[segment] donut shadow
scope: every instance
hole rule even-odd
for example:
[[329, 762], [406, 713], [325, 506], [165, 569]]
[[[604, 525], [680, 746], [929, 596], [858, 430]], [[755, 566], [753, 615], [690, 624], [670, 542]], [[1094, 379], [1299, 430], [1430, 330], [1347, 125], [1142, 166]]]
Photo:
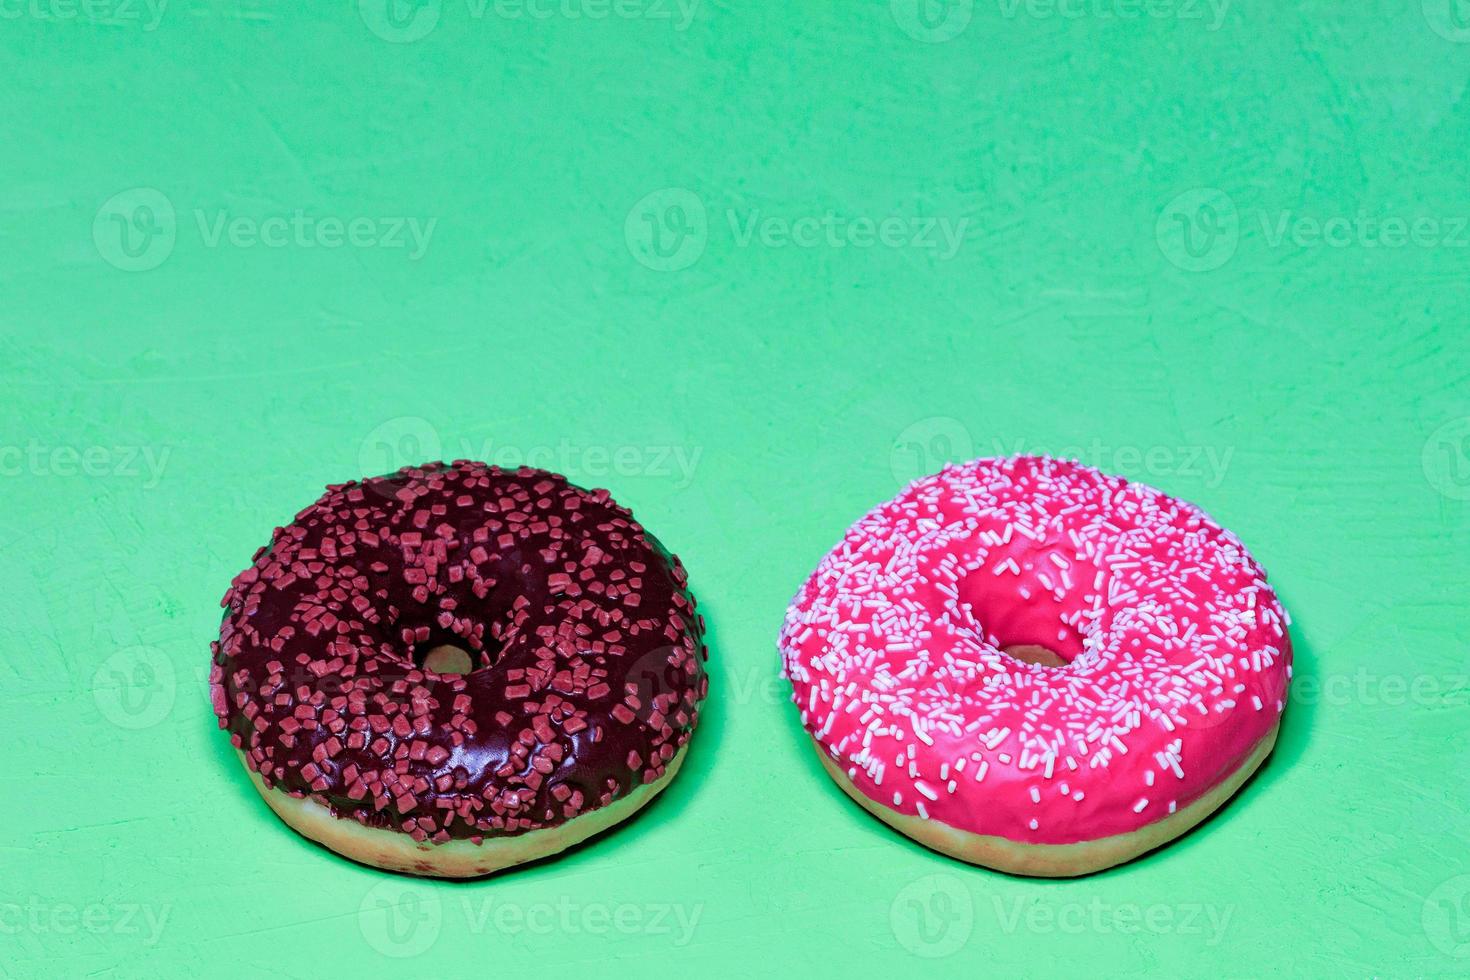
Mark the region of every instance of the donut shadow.
[[218, 776], [228, 784], [245, 806], [252, 808], [259, 804], [275, 823], [282, 823], [266, 806], [263, 799], [253, 788], [227, 733], [218, 726], [217, 719], [212, 710], [205, 714], [203, 723], [207, 730], [205, 738], [210, 747], [209, 752], [214, 759]]
[[643, 822], [647, 813], [658, 812], [662, 818], [655, 823], [672, 822], [687, 808], [707, 778], [723, 736], [725, 717], [718, 694], [723, 685], [715, 674], [725, 674], [723, 662], [715, 653], [714, 630], [709, 610], [701, 603], [706, 625], [705, 643], [712, 649], [705, 669], [710, 675], [710, 693], [700, 707], [698, 723], [688, 745], [682, 767], [668, 785], [630, 817], [563, 850], [480, 876], [450, 878], [385, 869], [350, 858], [297, 831], [274, 813], [251, 785], [228, 738], [218, 727], [213, 712], [205, 714], [206, 736], [222, 773], [239, 794], [243, 806], [255, 808], [271, 823], [287, 829], [312, 851], [349, 866], [380, 874], [394, 875], [454, 885], [472, 885], [513, 875], [543, 871], [567, 859], [604, 845], [611, 847], [620, 836], [636, 835], [641, 824], [646, 831], [653, 826]]
[[[1280, 759], [1282, 764], [1269, 774], [1266, 782], [1271, 782], [1284, 775], [1284, 766], [1294, 764], [1304, 755], [1314, 726], [1318, 708], [1318, 697], [1301, 697], [1299, 684], [1306, 681], [1312, 690], [1321, 691], [1319, 678], [1320, 666], [1314, 641], [1307, 638], [1301, 622], [1297, 620], [1289, 630], [1293, 652], [1293, 676], [1288, 692], [1288, 702], [1282, 716], [1278, 741], [1272, 756]], [[1291, 604], [1283, 600], [1283, 605], [1291, 609]], [[1269, 767], [1262, 765], [1263, 772]]]

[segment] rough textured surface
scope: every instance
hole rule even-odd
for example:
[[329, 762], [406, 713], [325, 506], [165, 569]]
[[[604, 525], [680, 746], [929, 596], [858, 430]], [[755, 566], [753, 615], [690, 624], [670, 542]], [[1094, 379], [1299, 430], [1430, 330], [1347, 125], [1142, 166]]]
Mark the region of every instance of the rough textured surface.
[[[491, 958], [504, 974], [749, 976], [752, 961], [805, 976], [1095, 972], [1177, 975], [1428, 975], [1463, 972], [1470, 761], [1465, 582], [1470, 579], [1469, 249], [1276, 238], [1280, 216], [1460, 220], [1467, 212], [1470, 47], [1439, 34], [1418, 1], [1230, 5], [1223, 18], [1121, 17], [979, 2], [950, 41], [916, 41], [885, 3], [699, 4], [692, 20], [507, 16], [445, 0], [433, 30], [410, 44], [383, 41], [350, 4], [199, 3], [170, 5], [159, 25], [6, 18], [0, 57], [7, 81], [0, 191], [0, 500], [0, 748], [11, 826], [0, 848], [0, 972], [34, 976], [211, 976], [439, 975]], [[1250, 544], [1294, 618], [1295, 678], [1276, 753], [1232, 806], [1157, 856], [1080, 882], [1022, 883], [939, 859], [860, 812], [821, 771], [780, 678], [772, 639], [801, 580], [855, 519], [946, 458], [1062, 452], [1196, 502]], [[593, 846], [479, 888], [396, 881], [290, 836], [244, 781], [208, 704], [206, 643], [218, 635], [220, 590], [276, 524], [330, 483], [436, 457], [542, 465], [612, 491], [685, 560], [710, 628], [712, 691], [682, 773], [649, 809]], [[799, 246], [742, 237], [752, 218], [791, 218], [968, 217], [961, 248]], [[285, 244], [213, 235], [220, 220], [294, 216], [438, 219], [428, 250]], [[173, 250], [153, 268], [130, 273], [98, 252], [93, 225], [107, 200], [135, 186], [165, 193], [177, 216]], [[707, 211], [704, 254], [677, 272], [650, 268], [629, 252], [629, 213], [648, 193], [685, 187]], [[1213, 242], [1174, 250], [1179, 196], [1202, 186], [1228, 193], [1240, 220]], [[105, 216], [99, 236], [115, 261], [118, 225]]]

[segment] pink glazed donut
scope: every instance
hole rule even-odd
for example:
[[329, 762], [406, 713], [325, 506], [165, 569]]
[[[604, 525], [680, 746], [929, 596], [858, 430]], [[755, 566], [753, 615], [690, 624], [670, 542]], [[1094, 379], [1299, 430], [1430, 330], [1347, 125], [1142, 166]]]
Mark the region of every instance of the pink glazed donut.
[[859, 804], [904, 834], [958, 859], [1012, 873], [1041, 876], [1083, 875], [1129, 860], [1186, 832], [1227, 800], [1258, 767], [1274, 745], [1291, 675], [1289, 620], [1261, 569], [1237, 538], [1193, 505], [1076, 463], [1024, 456], [959, 464], [920, 480], [858, 521], [802, 587], [790, 607], [778, 642], [800, 716], [832, 778]]

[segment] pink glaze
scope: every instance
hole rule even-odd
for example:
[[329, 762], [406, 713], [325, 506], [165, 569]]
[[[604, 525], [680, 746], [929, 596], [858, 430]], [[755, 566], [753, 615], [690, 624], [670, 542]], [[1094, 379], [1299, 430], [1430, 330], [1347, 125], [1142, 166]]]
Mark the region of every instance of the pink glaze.
[[[1134, 831], [1191, 803], [1236, 769], [1282, 713], [1290, 674], [1289, 620], [1260, 568], [1238, 539], [1193, 505], [1079, 464], [1039, 457], [977, 460], [922, 479], [857, 522], [802, 587], [791, 605], [778, 642], [805, 728], [865, 795], [890, 808], [976, 833], [1028, 843], [1064, 844]], [[1063, 668], [1024, 663], [1000, 651], [1016, 644], [1046, 645], [1068, 662]]]

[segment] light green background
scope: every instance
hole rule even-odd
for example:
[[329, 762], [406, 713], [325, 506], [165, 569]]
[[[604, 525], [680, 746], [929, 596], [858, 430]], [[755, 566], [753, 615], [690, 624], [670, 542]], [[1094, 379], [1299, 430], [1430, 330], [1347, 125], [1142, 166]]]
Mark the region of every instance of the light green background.
[[[1465, 591], [1470, 530], [1470, 92], [1470, 13], [1445, 0], [1299, 3], [1096, 0], [803, 4], [697, 2], [689, 20], [668, 0], [431, 3], [389, 19], [380, 0], [315, 6], [215, 2], [80, 8], [33, 0], [0, 8], [0, 67], [6, 80], [0, 166], [0, 469], [0, 755], [8, 829], [0, 843], [0, 976], [288, 975], [700, 976], [1126, 973], [1416, 975], [1470, 971]], [[780, 683], [774, 641], [789, 596], [852, 519], [946, 457], [1063, 451], [1201, 503], [1252, 546], [1296, 619], [1297, 686], [1274, 759], [1221, 816], [1162, 853], [1083, 881], [1022, 881], [959, 865], [898, 838], [845, 800], [818, 769]], [[390, 876], [343, 861], [291, 834], [256, 799], [209, 712], [204, 674], [223, 589], [261, 543], [326, 484], [439, 454], [542, 463], [610, 489], [685, 559], [711, 628], [712, 694], [684, 774], [646, 815], [565, 859], [459, 886]]]

